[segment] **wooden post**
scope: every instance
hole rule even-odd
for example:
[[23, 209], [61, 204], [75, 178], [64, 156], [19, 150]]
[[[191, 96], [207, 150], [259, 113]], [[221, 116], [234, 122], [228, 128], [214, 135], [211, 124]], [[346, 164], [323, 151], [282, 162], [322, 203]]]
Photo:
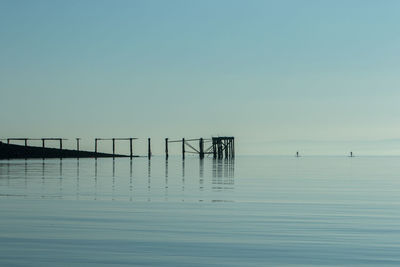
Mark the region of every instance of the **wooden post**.
[[168, 151], [168, 138], [165, 138], [165, 148], [166, 158], [167, 160], [169, 156]]
[[42, 138], [42, 148], [45, 148], [45, 140], [46, 139]]
[[150, 160], [151, 156], [151, 138], [148, 138], [148, 157]]
[[199, 153], [200, 159], [203, 159], [204, 157], [204, 143], [203, 138], [200, 138], [199, 143]]
[[130, 143], [130, 157], [132, 160], [133, 154], [133, 142], [132, 138], [129, 139]]
[[[28, 139], [26, 138], [24, 139], [25, 145], [25, 160], [27, 160], [28, 148], [27, 150], [28, 141], [27, 143]], [[26, 165], [25, 166], [25, 172], [26, 170]], [[26, 162], [24, 163], [26, 164]], [[26, 173], [24, 174], [26, 175]], [[26, 178], [26, 176], [24, 177]]]
[[233, 158], [235, 153], [235, 151], [233, 147], [233, 140], [234, 140], [232, 137], [231, 142], [231, 158]]
[[227, 142], [228, 142], [228, 158], [231, 158], [231, 138], [229, 138]]
[[228, 158], [229, 156], [229, 145], [230, 143], [228, 138], [225, 142], [225, 158]]
[[216, 141], [216, 158], [219, 158], [220, 156], [219, 142], [219, 138], [217, 138]]
[[95, 140], [95, 151], [96, 155], [95, 155], [97, 159], [97, 143], [98, 139], [96, 137]]
[[225, 158], [228, 158], [228, 152], [229, 154], [228, 147], [228, 141], [226, 138], [224, 142], [225, 146]]
[[7, 144], [10, 144], [10, 139], [8, 137], [7, 142]]
[[212, 138], [212, 143], [213, 153], [213, 157], [215, 160], [217, 156], [216, 143], [216, 139], [214, 138]]
[[[60, 160], [62, 160], [62, 138], [59, 138], [59, 150], [60, 148], [59, 152], [60, 156]], [[61, 169], [60, 170], [61, 172]]]
[[115, 138], [112, 138], [112, 149], [113, 159], [115, 156]]
[[218, 158], [223, 158], [223, 151], [222, 142], [221, 138], [218, 138]]
[[232, 158], [234, 158], [234, 138], [232, 138]]
[[182, 158], [185, 159], [185, 138], [182, 138]]
[[77, 158], [79, 158], [80, 157], [79, 152], [79, 148], [80, 150], [79, 146], [79, 142], [80, 138], [76, 138], [77, 146], [76, 148], [77, 152]]

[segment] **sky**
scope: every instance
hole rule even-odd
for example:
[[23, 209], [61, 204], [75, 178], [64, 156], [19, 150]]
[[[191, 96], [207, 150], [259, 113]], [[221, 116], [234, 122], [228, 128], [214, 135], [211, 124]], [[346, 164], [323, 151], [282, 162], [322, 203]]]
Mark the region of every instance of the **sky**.
[[92, 149], [94, 137], [139, 137], [138, 146], [145, 146], [146, 137], [152, 137], [154, 153], [162, 153], [164, 137], [172, 139], [235, 135], [237, 154], [293, 154], [299, 150], [304, 154], [346, 154], [353, 150], [355, 154], [381, 154], [400, 155], [400, 15], [400, 1], [327, 1], [314, 0], [244, 1], [228, 0], [174, 1], [132, 0], [104, 1], [96, 0], [42, 1], [0, 0], [0, 121], [2, 137], [82, 137], [82, 145]]

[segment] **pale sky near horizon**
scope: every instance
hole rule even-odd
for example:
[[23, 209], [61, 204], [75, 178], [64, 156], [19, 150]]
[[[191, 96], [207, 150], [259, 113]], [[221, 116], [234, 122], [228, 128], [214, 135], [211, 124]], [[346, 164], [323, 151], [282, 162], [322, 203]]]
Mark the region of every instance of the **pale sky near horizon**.
[[10, 1], [0, 0], [0, 120], [2, 137], [25, 137], [60, 136], [68, 138], [120, 137], [131, 136], [157, 139], [154, 151], [163, 151], [163, 138], [204, 137], [220, 135], [231, 135], [237, 138], [238, 149], [244, 154], [294, 154], [295, 150], [307, 151], [311, 154], [338, 154], [353, 150], [368, 154], [400, 154], [400, 74], [400, 1], [281, 1], [223, 1], [150, 1]]

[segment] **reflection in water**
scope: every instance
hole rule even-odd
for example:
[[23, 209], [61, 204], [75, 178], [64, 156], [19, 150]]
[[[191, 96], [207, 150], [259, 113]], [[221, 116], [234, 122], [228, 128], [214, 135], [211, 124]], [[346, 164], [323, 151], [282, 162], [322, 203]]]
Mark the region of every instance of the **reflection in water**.
[[213, 159], [213, 172], [212, 170], [213, 175], [212, 179], [213, 189], [221, 190], [228, 189], [234, 189], [234, 159], [226, 158], [228, 159]]
[[148, 191], [148, 196], [147, 201], [150, 202], [151, 202], [151, 191], [150, 193], [151, 189], [151, 160], [149, 157], [148, 162], [148, 187], [147, 185]]
[[112, 199], [114, 202], [115, 198], [115, 159], [113, 159], [112, 162]]
[[129, 185], [130, 197], [130, 201], [134, 200], [133, 199], [133, 163], [131, 158], [130, 161], [130, 178]]
[[28, 165], [26, 160], [25, 159], [24, 170], [24, 176], [25, 180], [24, 178], [25, 184], [25, 188], [26, 190], [28, 186], [27, 179]]
[[165, 182], [164, 189], [165, 187], [164, 194], [164, 200], [167, 201], [168, 201], [168, 159], [166, 159], [165, 162]]
[[76, 167], [77, 171], [76, 169], [77, 172], [76, 187], [77, 192], [76, 197], [77, 200], [79, 200], [80, 191], [79, 184], [80, 173], [79, 169], [80, 171], [79, 164], [79, 158], [77, 158], [77, 163]]
[[182, 163], [182, 201], [184, 201], [185, 195], [184, 197], [185, 189], [185, 161], [183, 158]]
[[[42, 198], [50, 198], [84, 200], [118, 200], [141, 201], [197, 201], [201, 200], [208, 201], [219, 199], [232, 201], [230, 196], [234, 189], [234, 160], [186, 158], [183, 162], [180, 158], [156, 159], [144, 161], [118, 159], [113, 160], [105, 159], [81, 159], [26, 160], [21, 162], [11, 160], [0, 165], [0, 192], [0, 196], [23, 196], [29, 199], [37, 197]], [[135, 172], [133, 169], [135, 163]]]
[[10, 186], [10, 163], [8, 160], [7, 165], [7, 186]]
[[42, 187], [41, 198], [44, 198], [45, 197], [44, 192], [45, 194], [44, 190], [45, 192], [44, 188], [45, 184], [45, 161], [46, 160], [42, 159], [42, 185], [41, 183]]
[[59, 194], [60, 198], [62, 198], [62, 189], [63, 185], [62, 180], [63, 180], [62, 171], [62, 159], [60, 159], [59, 164], [59, 184], [60, 190], [59, 188], [60, 193]]
[[95, 182], [94, 187], [95, 187], [94, 200], [97, 200], [97, 188], [98, 190], [97, 186], [98, 182], [97, 184], [98, 178], [97, 163], [98, 163], [97, 161], [97, 157], [95, 160], [95, 169], [94, 184]]
[[199, 177], [202, 178], [204, 177], [204, 159], [200, 159], [199, 162]]

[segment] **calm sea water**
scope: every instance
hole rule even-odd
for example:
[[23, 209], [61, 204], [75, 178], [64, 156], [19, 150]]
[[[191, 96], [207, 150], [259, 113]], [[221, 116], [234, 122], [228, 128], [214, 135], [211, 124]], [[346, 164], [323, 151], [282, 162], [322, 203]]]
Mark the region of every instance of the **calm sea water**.
[[0, 266], [99, 266], [104, 265], [129, 266], [320, 266], [345, 265], [349, 266], [368, 265], [373, 266], [400, 265], [400, 157], [238, 157], [234, 160], [221, 160], [190, 158], [183, 161], [178, 157], [168, 159], [154, 157], [150, 161], [144, 158], [133, 159], [108, 159], [20, 160], [0, 161]]

